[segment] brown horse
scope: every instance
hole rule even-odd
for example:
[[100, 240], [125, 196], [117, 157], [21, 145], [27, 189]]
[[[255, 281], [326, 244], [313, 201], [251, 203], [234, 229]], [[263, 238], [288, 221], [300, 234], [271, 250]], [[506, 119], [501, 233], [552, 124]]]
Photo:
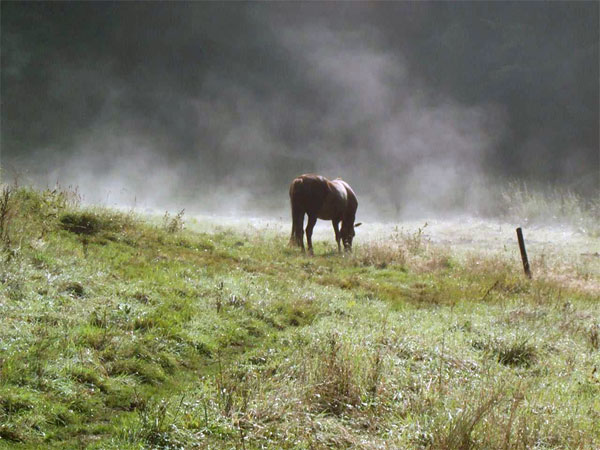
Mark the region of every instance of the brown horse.
[[[354, 223], [358, 202], [355, 193], [347, 183], [339, 178], [331, 181], [319, 175], [305, 174], [294, 179], [291, 184], [289, 192], [292, 212], [292, 230], [290, 242], [304, 249], [303, 234], [304, 215], [308, 214], [308, 223], [306, 229], [306, 234], [309, 254], [313, 254], [312, 241], [312, 233], [317, 219], [328, 220], [332, 221], [339, 253], [341, 251], [340, 238], [346, 251], [351, 251], [353, 239], [355, 235], [354, 228], [360, 225]], [[340, 220], [343, 224], [339, 231]]]

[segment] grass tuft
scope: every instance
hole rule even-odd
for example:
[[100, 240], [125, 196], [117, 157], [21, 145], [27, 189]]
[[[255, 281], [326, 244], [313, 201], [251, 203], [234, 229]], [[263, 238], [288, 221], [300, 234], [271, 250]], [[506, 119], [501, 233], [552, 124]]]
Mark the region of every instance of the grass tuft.
[[484, 340], [475, 339], [472, 343], [473, 348], [489, 352], [498, 362], [504, 365], [512, 367], [529, 367], [536, 362], [538, 355], [538, 351], [535, 345], [531, 344], [528, 338], [519, 337], [511, 339], [488, 338]]

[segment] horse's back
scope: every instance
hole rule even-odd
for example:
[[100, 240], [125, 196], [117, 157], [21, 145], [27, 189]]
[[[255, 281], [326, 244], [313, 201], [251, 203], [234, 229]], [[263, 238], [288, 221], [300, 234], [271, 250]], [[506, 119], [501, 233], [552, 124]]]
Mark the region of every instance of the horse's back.
[[292, 206], [301, 208], [306, 212], [310, 214], [315, 214], [321, 207], [328, 192], [328, 180], [322, 176], [311, 174], [304, 174], [294, 179], [291, 184], [289, 193]]

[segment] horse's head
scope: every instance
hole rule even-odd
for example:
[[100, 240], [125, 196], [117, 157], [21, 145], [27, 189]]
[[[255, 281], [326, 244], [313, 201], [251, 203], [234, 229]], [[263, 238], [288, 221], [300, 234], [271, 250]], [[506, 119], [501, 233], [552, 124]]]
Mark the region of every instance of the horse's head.
[[359, 226], [363, 223], [355, 223], [352, 221], [348, 222], [342, 222], [342, 226], [340, 232], [345, 251], [352, 251], [352, 242], [355, 235], [354, 228]]

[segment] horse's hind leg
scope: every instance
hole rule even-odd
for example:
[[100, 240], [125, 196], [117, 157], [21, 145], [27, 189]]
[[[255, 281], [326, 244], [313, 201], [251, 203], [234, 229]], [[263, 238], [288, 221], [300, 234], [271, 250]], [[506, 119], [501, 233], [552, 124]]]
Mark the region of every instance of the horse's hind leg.
[[335, 234], [335, 237], [338, 249], [338, 253], [341, 253], [341, 248], [340, 243], [341, 237], [339, 229], [339, 221], [333, 220], [332, 222]]
[[303, 234], [304, 212], [295, 212], [293, 216], [292, 238], [294, 241], [294, 243], [304, 251]]
[[304, 251], [303, 238], [303, 227], [304, 217], [305, 211], [298, 205], [294, 203], [298, 203], [291, 196], [292, 227], [290, 241], [290, 245], [295, 245], [302, 248]]
[[313, 229], [317, 220], [316, 216], [309, 215], [306, 229], [306, 233], [308, 249], [309, 254], [313, 255], [312, 238]]

